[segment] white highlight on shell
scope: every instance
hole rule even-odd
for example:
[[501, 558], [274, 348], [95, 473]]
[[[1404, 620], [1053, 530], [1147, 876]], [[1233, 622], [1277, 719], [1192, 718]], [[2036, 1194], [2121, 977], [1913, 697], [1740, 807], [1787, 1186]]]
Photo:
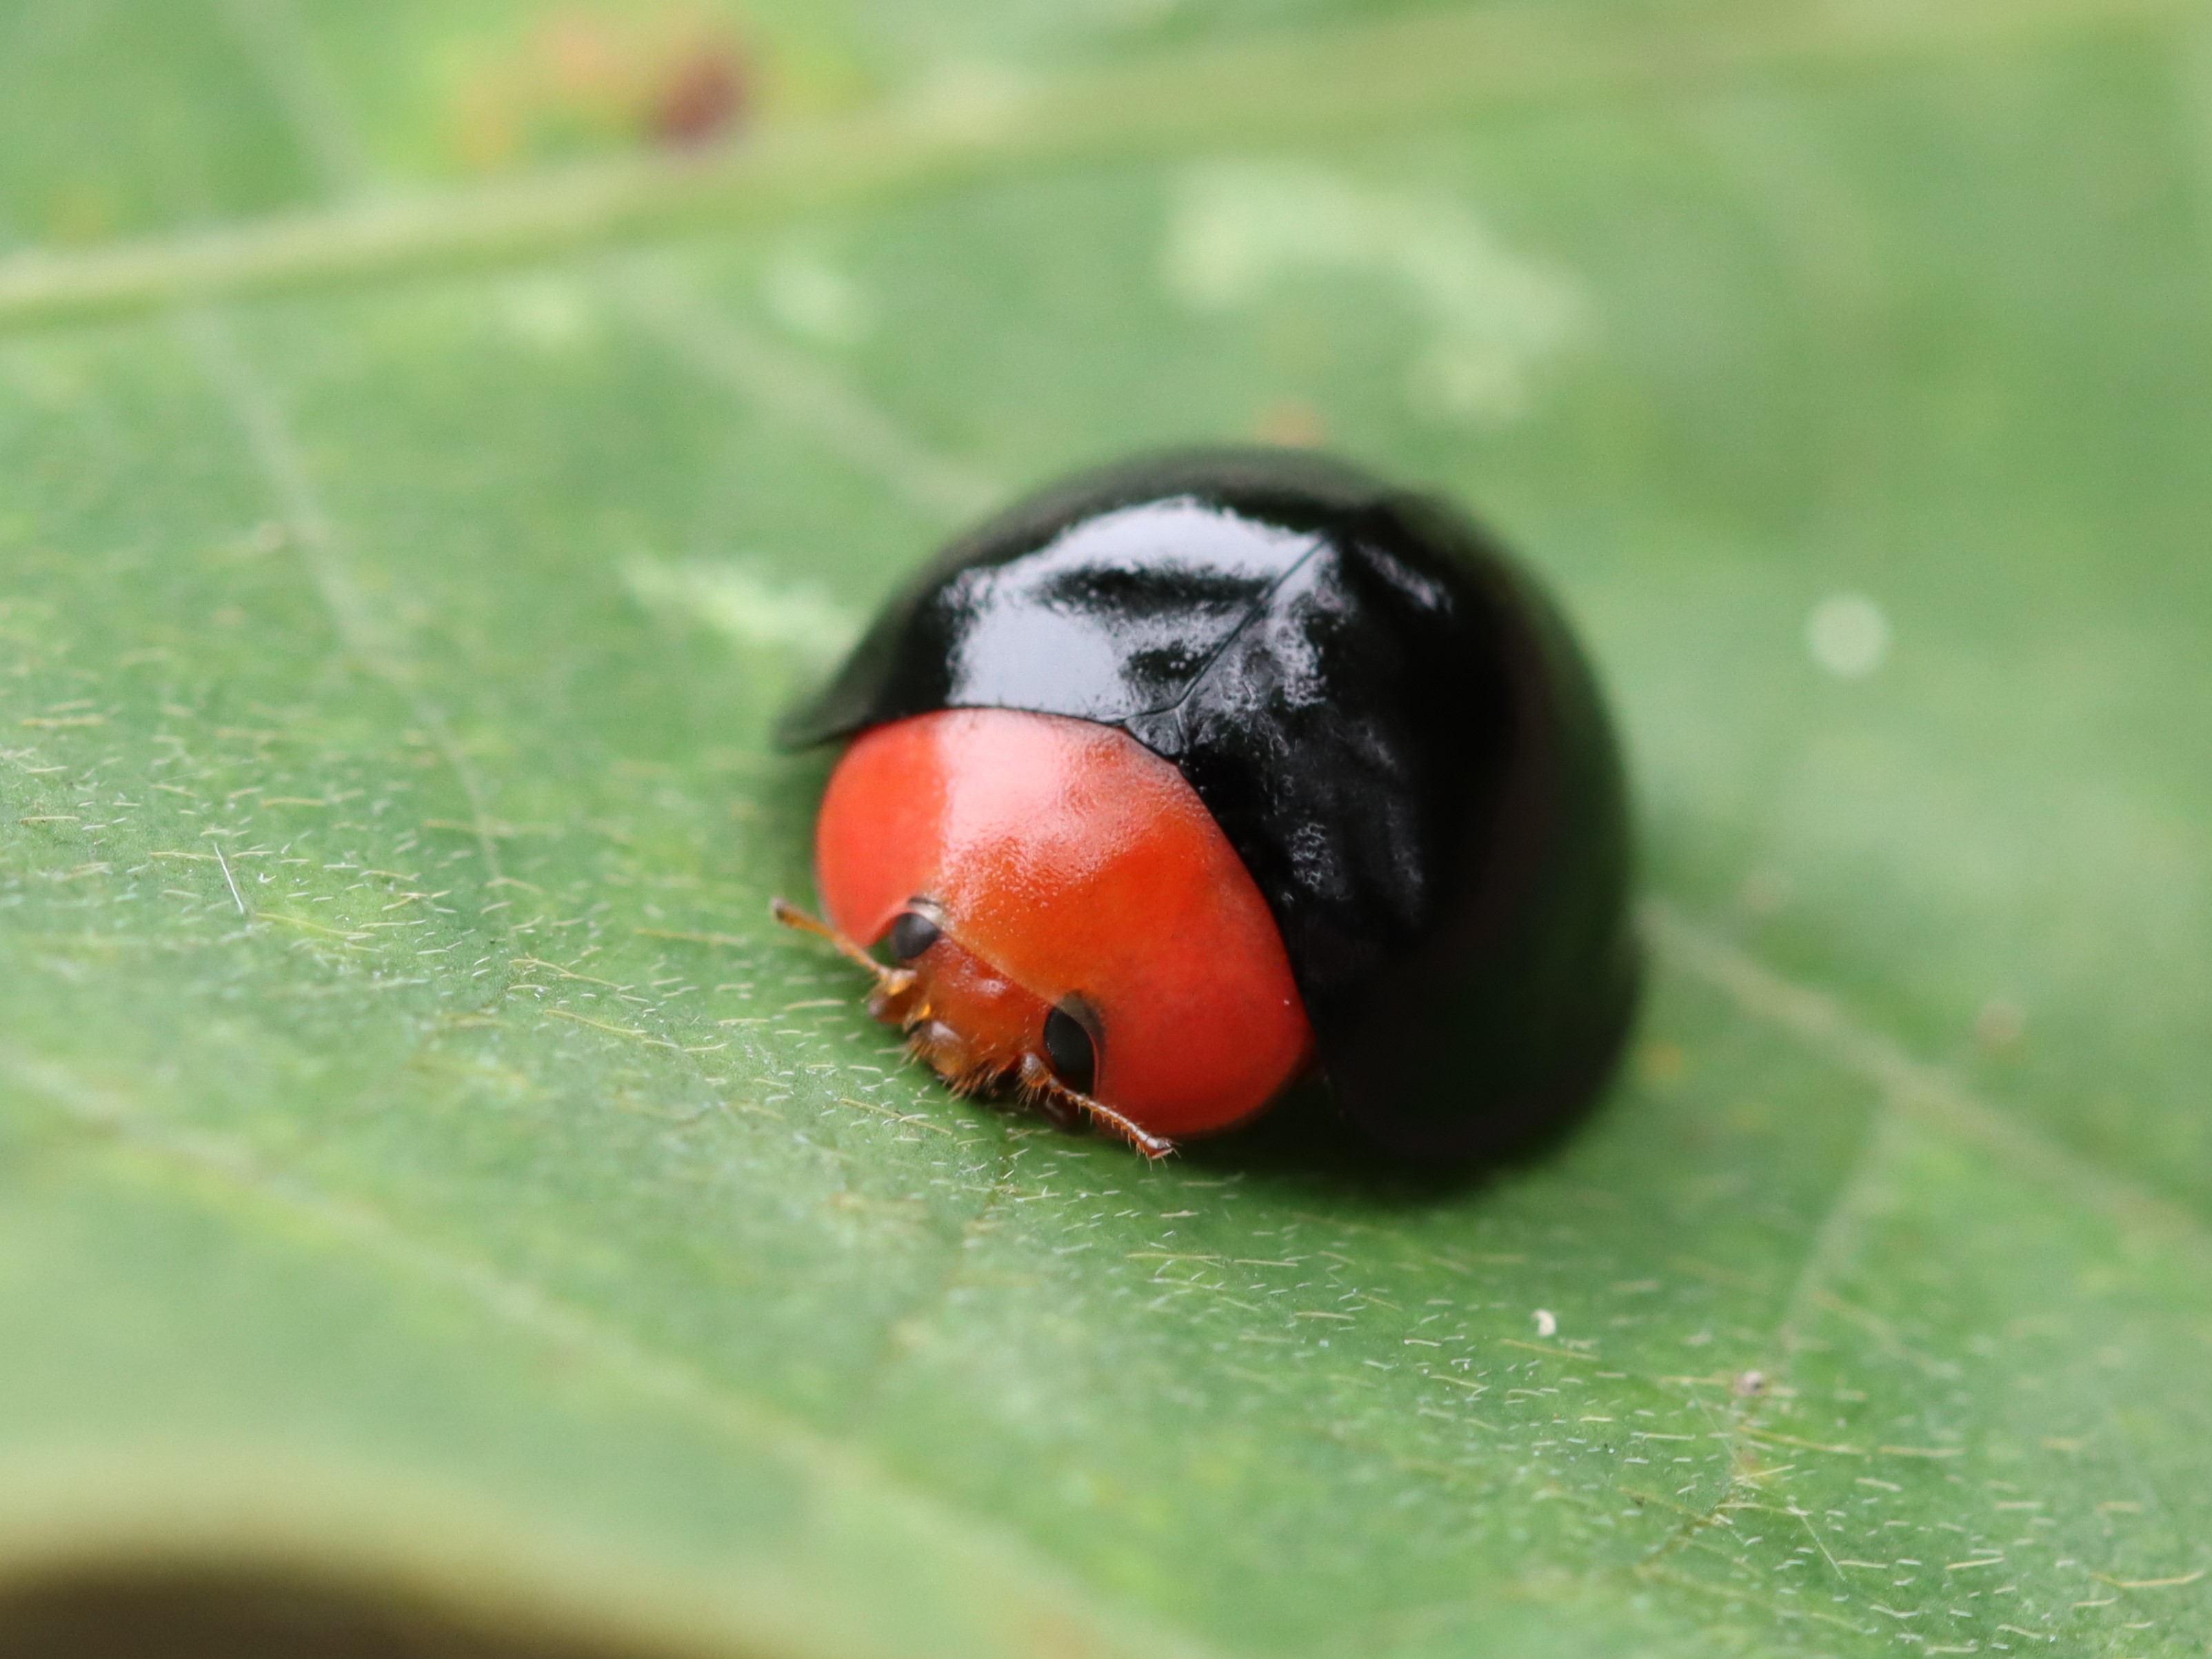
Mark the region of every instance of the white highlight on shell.
[[1372, 188], [1331, 170], [1282, 162], [1219, 162], [1188, 170], [1176, 185], [1162, 255], [1162, 277], [1171, 294], [1193, 310], [1216, 311], [1250, 303], [1285, 278], [1312, 275], [1382, 277], [1400, 284], [1431, 325], [1431, 337], [1407, 368], [1407, 392], [1417, 408], [1437, 418], [1498, 423], [1526, 413], [1533, 397], [1532, 372], [1581, 333], [1588, 309], [1580, 288], [1569, 275], [1509, 248], [1464, 203], [1439, 191]]
[[807, 664], [827, 662], [848, 648], [860, 632], [859, 617], [822, 588], [804, 580], [793, 580], [746, 560], [664, 561], [641, 554], [625, 562], [622, 574], [630, 593], [646, 610], [671, 623], [701, 624], [744, 647], [773, 649]]
[[1879, 670], [1887, 656], [1891, 639], [1889, 623], [1878, 604], [1865, 595], [1854, 592], [1839, 592], [1821, 599], [1812, 610], [1806, 623], [1806, 645], [1814, 662], [1828, 672], [1842, 679], [1862, 679]]

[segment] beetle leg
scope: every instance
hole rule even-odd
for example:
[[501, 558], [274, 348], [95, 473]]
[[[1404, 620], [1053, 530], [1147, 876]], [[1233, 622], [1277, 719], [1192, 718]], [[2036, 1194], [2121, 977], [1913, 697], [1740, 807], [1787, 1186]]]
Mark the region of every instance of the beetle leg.
[[955, 1030], [929, 1018], [927, 1006], [908, 1017], [904, 1024], [908, 1055], [930, 1067], [953, 1093], [966, 1098], [989, 1091], [999, 1081], [1004, 1068], [976, 1056]]

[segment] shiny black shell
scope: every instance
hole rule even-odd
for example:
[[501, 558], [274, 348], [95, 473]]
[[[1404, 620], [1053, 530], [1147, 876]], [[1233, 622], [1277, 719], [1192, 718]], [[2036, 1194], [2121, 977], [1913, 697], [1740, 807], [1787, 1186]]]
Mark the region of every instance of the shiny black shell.
[[789, 712], [778, 736], [796, 747], [947, 707], [1006, 707], [1117, 726], [1177, 767], [1213, 815], [1274, 913], [1316, 1037], [1320, 1061], [1346, 1120], [1382, 1146], [1423, 1159], [1451, 1159], [1526, 1135], [1585, 1103], [1609, 1073], [1633, 1013], [1639, 970], [1631, 912], [1632, 840], [1619, 750], [1597, 684], [1560, 615], [1526, 572], [1449, 506], [1302, 451], [1219, 450], [1162, 454], [1076, 477], [1024, 501], [951, 545], [892, 599], [827, 688]]

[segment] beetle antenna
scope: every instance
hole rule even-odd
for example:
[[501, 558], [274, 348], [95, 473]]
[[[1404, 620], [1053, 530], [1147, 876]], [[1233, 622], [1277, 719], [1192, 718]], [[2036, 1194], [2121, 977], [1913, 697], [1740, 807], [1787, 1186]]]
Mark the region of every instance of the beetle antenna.
[[771, 898], [769, 910], [771, 917], [781, 925], [821, 938], [832, 945], [841, 955], [870, 972], [880, 985], [886, 986], [896, 970], [889, 969], [868, 954], [866, 950], [840, 931], [779, 896]]
[[1046, 1094], [1080, 1112], [1096, 1124], [1122, 1139], [1150, 1161], [1158, 1161], [1178, 1151], [1175, 1141], [1146, 1131], [1120, 1112], [1066, 1085], [1034, 1060], [1024, 1065], [1020, 1080], [1034, 1092]]
[[1177, 1144], [1171, 1139], [1146, 1132], [1125, 1115], [1086, 1096], [1073, 1091], [1062, 1091], [1066, 1097], [1091, 1119], [1121, 1138], [1150, 1161], [1158, 1162], [1177, 1152]]

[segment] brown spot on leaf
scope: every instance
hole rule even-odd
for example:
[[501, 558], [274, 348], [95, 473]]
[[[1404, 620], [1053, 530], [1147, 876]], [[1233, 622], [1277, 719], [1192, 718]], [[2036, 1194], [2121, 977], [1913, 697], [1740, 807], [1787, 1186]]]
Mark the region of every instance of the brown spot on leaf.
[[672, 62], [665, 70], [652, 119], [653, 135], [665, 146], [696, 148], [721, 137], [738, 125], [745, 111], [747, 84], [743, 65], [736, 52], [725, 44], [700, 44]]
[[723, 139], [741, 125], [756, 89], [748, 55], [720, 19], [702, 17], [696, 9], [647, 9], [635, 12], [586, 8], [560, 10], [540, 19], [524, 33], [483, 45], [467, 55], [450, 100], [448, 125], [456, 157], [472, 168], [494, 168], [637, 143], [688, 149]]

